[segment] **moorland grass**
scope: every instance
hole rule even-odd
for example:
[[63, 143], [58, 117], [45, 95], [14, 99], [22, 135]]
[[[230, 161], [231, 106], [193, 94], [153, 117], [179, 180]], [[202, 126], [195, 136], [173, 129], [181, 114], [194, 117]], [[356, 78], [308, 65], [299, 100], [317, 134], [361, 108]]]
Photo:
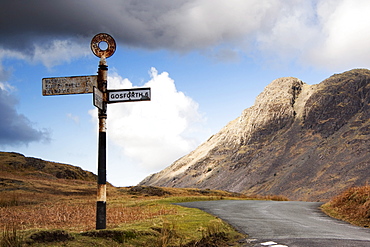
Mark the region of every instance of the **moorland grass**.
[[366, 185], [359, 187], [352, 187], [335, 197], [327, 203], [322, 206], [323, 211], [329, 215], [335, 218], [343, 220], [355, 225], [366, 227], [370, 227], [370, 185]]
[[[151, 196], [147, 194], [148, 190], [143, 190], [143, 193], [132, 193], [131, 188], [122, 188], [108, 187], [107, 218], [107, 230], [95, 231], [95, 202], [91, 196], [82, 192], [76, 194], [83, 189], [71, 188], [69, 181], [58, 180], [48, 183], [44, 181], [36, 186], [46, 187], [45, 193], [38, 189], [26, 195], [13, 191], [0, 191], [1, 198], [6, 198], [0, 206], [0, 228], [5, 229], [1, 239], [2, 246], [9, 246], [2, 243], [15, 235], [19, 243], [35, 246], [159, 246], [183, 246], [196, 243], [207, 238], [213, 241], [232, 242], [245, 236], [238, 233], [231, 227], [215, 217], [197, 209], [192, 209], [174, 205], [173, 203], [200, 200], [236, 199], [232, 193], [216, 191], [206, 191], [191, 189], [175, 189], [159, 188], [168, 192], [160, 196]], [[84, 183], [83, 187], [90, 189], [90, 185]], [[41, 200], [45, 195], [49, 200]], [[22, 195], [27, 198], [25, 204]], [[56, 182], [63, 186], [57, 186]], [[245, 199], [241, 195], [239, 199]], [[13, 224], [13, 228], [7, 225]]]

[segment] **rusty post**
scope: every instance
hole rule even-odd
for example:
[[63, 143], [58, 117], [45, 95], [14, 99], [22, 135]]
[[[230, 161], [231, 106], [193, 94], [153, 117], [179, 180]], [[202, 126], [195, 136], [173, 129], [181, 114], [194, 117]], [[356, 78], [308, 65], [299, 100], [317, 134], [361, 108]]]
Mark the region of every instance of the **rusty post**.
[[[97, 81], [98, 85], [98, 89], [103, 93], [103, 98], [102, 109], [99, 108], [98, 112], [99, 124], [98, 151], [98, 183], [97, 200], [96, 223], [96, 228], [97, 230], [106, 228], [106, 157], [107, 123], [106, 125], [107, 117], [107, 81], [108, 67], [105, 59], [113, 55], [116, 49], [116, 45], [115, 41], [111, 35], [104, 33], [100, 33], [95, 35], [91, 41], [91, 45], [90, 46], [92, 51], [96, 56], [100, 58]], [[101, 49], [99, 46], [101, 42], [105, 42], [108, 46], [105, 50]]]
[[[103, 100], [103, 109], [99, 109], [98, 117], [99, 119], [99, 126], [98, 149], [98, 183], [97, 200], [96, 223], [96, 229], [106, 229], [106, 139], [107, 127], [106, 123], [107, 119], [107, 104], [106, 100]], [[99, 64], [98, 75], [98, 89], [102, 91], [105, 99], [106, 98], [107, 88], [107, 79], [108, 67], [106, 62], [105, 57], [102, 57]]]
[[[99, 33], [92, 38], [90, 46], [93, 54], [100, 58], [98, 72], [98, 76], [85, 76], [46, 78], [42, 78], [43, 95], [56, 95], [71, 94], [94, 93], [94, 104], [98, 109], [99, 128], [98, 145], [98, 177], [97, 182], [98, 186], [97, 195], [96, 222], [96, 229], [106, 229], [106, 172], [107, 174], [106, 168], [107, 122], [107, 81], [108, 67], [105, 59], [115, 54], [116, 44], [112, 36], [105, 33]], [[104, 42], [109, 46], [103, 50], [99, 45]], [[75, 87], [80, 84], [85, 86], [79, 86]], [[98, 90], [94, 87], [97, 86]]]

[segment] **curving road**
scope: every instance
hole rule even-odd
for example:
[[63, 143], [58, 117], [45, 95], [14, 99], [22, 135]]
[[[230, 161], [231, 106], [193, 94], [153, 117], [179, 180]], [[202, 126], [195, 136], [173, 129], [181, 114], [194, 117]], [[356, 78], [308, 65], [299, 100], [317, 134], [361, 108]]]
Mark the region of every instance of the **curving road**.
[[243, 233], [248, 234], [249, 238], [245, 240], [245, 246], [253, 246], [293, 247], [297, 246], [302, 247], [318, 247], [325, 246], [346, 247], [353, 246], [360, 247], [365, 246], [370, 247], [370, 229], [358, 227], [349, 224], [329, 217], [322, 213], [319, 207], [322, 203], [312, 202], [306, 202], [290, 201], [286, 202], [270, 201], [240, 201], [227, 200], [223, 201], [207, 201], [183, 203], [176, 204], [187, 207], [198, 208], [222, 219]]

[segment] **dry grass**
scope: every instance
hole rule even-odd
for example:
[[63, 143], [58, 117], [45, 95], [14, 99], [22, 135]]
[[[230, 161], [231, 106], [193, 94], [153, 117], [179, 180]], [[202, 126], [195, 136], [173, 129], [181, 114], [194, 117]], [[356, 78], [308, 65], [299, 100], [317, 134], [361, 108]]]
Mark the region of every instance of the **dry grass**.
[[[13, 206], [0, 208], [0, 226], [4, 226], [10, 222], [14, 223], [22, 229], [38, 228], [45, 229], [66, 229], [80, 231], [92, 230], [95, 226], [95, 222], [96, 206], [94, 202], [81, 203], [57, 202], [45, 203], [37, 205]], [[112, 228], [124, 223], [128, 223], [150, 219], [163, 215], [172, 214], [176, 214], [176, 210], [173, 208], [166, 208], [163, 206], [127, 206], [115, 204], [110, 207], [108, 203], [107, 212], [107, 222], [109, 223], [108, 227]]]
[[96, 217], [96, 179], [90, 174], [85, 175], [81, 170], [66, 165], [40, 161], [36, 159], [30, 159], [18, 154], [0, 152], [0, 234], [0, 246], [20, 246], [26, 243], [37, 246], [184, 246], [190, 242], [195, 243], [202, 239], [205, 244], [221, 231], [226, 232], [222, 239], [226, 241], [229, 236], [241, 237], [233, 228], [227, 227], [218, 221], [214, 221], [214, 217], [199, 210], [175, 206], [170, 203], [194, 200], [215, 200], [236, 198], [245, 199], [244, 195], [228, 192], [189, 188], [185, 189], [152, 187], [148, 186], [137, 186], [125, 188], [117, 188], [107, 184], [107, 230], [95, 231]]
[[370, 227], [370, 185], [366, 185], [366, 186], [350, 188], [334, 198], [329, 202], [322, 206], [323, 210], [331, 216], [339, 219], [344, 220], [356, 225]]
[[[156, 246], [160, 247], [169, 246], [199, 246], [197, 245], [183, 245], [190, 242], [195, 244], [201, 240], [206, 243], [210, 241], [220, 241], [221, 236], [223, 242], [233, 241], [234, 237], [241, 238], [240, 234], [235, 235], [233, 229], [226, 225], [222, 221], [199, 210], [184, 208], [170, 204], [170, 200], [183, 200], [183, 195], [189, 193], [185, 190], [179, 189], [179, 197], [164, 198], [157, 196], [135, 195], [128, 193], [114, 191], [111, 202], [107, 204], [107, 230], [95, 231], [95, 214], [96, 206], [94, 201], [88, 201], [91, 199], [74, 198], [55, 200], [46, 203], [23, 205], [9, 205], [0, 207], [0, 229], [4, 229], [4, 234], [0, 237], [0, 241], [11, 241], [23, 244], [31, 241], [32, 244], [38, 243], [42, 246], [90, 246], [96, 241], [101, 241], [104, 246]], [[206, 200], [214, 197], [198, 196], [193, 198]], [[70, 245], [57, 244], [58, 241], [66, 242]], [[56, 238], [56, 233], [63, 232], [62, 236]], [[67, 235], [71, 237], [66, 240], [60, 240]], [[28, 236], [23, 240], [18, 238], [18, 236]], [[0, 246], [14, 246], [1, 243]], [[17, 227], [9, 228], [9, 223]], [[128, 192], [129, 189], [119, 188]]]
[[23, 238], [20, 236], [17, 228], [16, 225], [12, 224], [7, 224], [3, 229], [0, 239], [0, 246], [3, 247], [19, 247], [23, 246]]
[[289, 201], [289, 198], [285, 197], [287, 196], [279, 195], [262, 195], [252, 194], [254, 195], [250, 195], [246, 198], [253, 200], [263, 200], [280, 201]]

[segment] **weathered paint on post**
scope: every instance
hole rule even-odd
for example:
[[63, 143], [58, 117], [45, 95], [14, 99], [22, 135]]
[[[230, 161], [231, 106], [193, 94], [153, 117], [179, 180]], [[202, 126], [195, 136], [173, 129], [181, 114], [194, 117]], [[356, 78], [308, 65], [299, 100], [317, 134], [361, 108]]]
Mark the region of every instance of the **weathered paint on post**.
[[[107, 104], [104, 100], [102, 109], [98, 110], [99, 125], [98, 156], [98, 183], [97, 200], [96, 223], [96, 229], [106, 229], [106, 141], [107, 123], [106, 125], [107, 117]], [[106, 61], [104, 57], [102, 57], [99, 64], [98, 75], [98, 89], [105, 95], [107, 91], [107, 79], [108, 67]]]
[[[99, 124], [98, 157], [98, 179], [97, 204], [96, 225], [96, 229], [106, 229], [106, 141], [107, 123], [106, 125], [107, 117], [107, 103], [106, 99], [107, 89], [107, 81], [108, 67], [105, 59], [113, 55], [116, 49], [116, 44], [114, 39], [109, 34], [101, 33], [94, 36], [91, 42], [91, 49], [94, 54], [100, 58], [97, 81], [97, 87], [102, 94], [103, 102], [99, 106], [98, 112]], [[108, 46], [107, 49], [103, 50], [98, 46], [102, 42], [106, 42]]]
[[97, 201], [106, 202], [106, 184], [98, 184], [97, 199]]

